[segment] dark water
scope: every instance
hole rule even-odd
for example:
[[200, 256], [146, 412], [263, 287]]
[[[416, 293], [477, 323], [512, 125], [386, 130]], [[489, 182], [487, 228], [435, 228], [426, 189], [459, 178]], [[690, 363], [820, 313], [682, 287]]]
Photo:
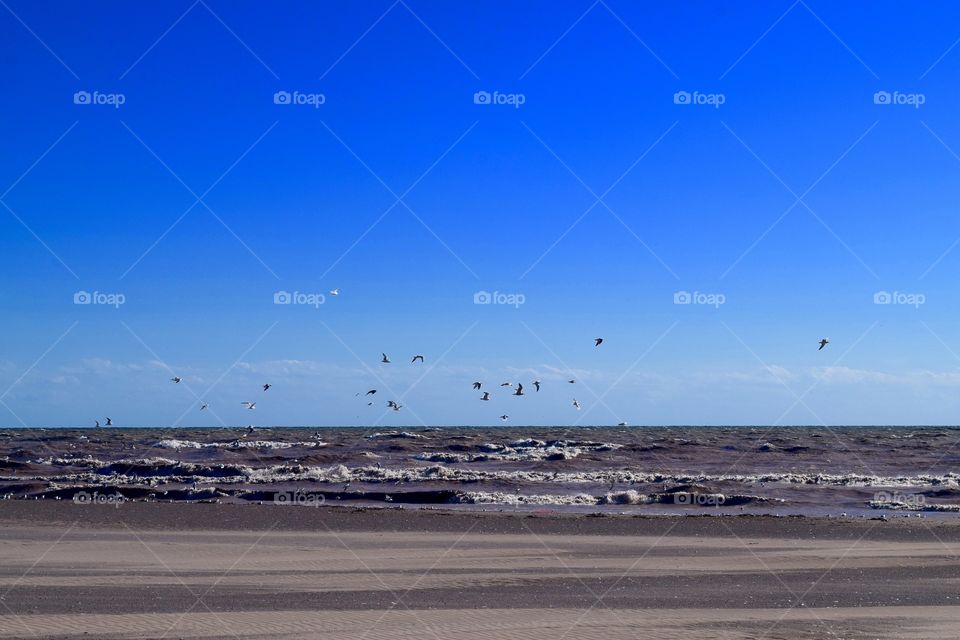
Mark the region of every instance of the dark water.
[[505, 509], [603, 512], [717, 514], [763, 513], [820, 515], [920, 514], [954, 518], [960, 509], [960, 429], [947, 427], [746, 428], [645, 427], [641, 428], [524, 428], [451, 428], [398, 430], [277, 428], [273, 429], [30, 429], [0, 430], [0, 495], [7, 499], [36, 499], [110, 503], [134, 500], [253, 502], [293, 506], [333, 504], [376, 506], [437, 506], [460, 509]]

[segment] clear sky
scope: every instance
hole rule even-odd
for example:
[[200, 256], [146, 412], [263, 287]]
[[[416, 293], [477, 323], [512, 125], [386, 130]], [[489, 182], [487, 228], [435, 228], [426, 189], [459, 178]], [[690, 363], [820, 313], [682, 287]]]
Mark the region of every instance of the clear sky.
[[[230, 2], [207, 0], [146, 3], [2, 0], [0, 8], [0, 56], [4, 96], [0, 106], [0, 328], [0, 425], [89, 425], [110, 415], [116, 425], [493, 425], [503, 413], [517, 424], [957, 424], [960, 411], [960, 327], [957, 323], [960, 220], [960, 7], [954, 2], [553, 2]], [[497, 385], [522, 381], [530, 395], [515, 399]], [[472, 381], [483, 381], [495, 399], [480, 403]], [[355, 393], [379, 388], [374, 408]], [[482, 291], [498, 293], [489, 305], [474, 302]], [[401, 412], [385, 412], [387, 399], [401, 400]]]

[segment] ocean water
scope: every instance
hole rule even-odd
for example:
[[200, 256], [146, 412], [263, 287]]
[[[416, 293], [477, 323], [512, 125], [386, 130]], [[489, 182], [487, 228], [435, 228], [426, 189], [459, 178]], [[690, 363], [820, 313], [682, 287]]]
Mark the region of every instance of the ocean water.
[[121, 504], [128, 500], [256, 503], [281, 508], [347, 506], [647, 514], [734, 515], [742, 514], [957, 517], [960, 505], [960, 427], [576, 427], [444, 428], [421, 429], [306, 428], [216, 429], [0, 429], [0, 498], [64, 500], [80, 504]]

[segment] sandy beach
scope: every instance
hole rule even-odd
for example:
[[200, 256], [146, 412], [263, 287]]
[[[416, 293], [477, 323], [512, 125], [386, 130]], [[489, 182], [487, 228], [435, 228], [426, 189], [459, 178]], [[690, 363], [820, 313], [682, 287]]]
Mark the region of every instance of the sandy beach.
[[865, 519], [745, 517], [599, 517], [554, 513], [463, 513], [438, 510], [246, 505], [135, 503], [96, 505], [41, 501], [4, 501], [0, 510], [0, 637], [7, 638], [532, 638], [953, 638], [960, 619], [958, 580], [960, 528], [955, 522], [915, 518]]

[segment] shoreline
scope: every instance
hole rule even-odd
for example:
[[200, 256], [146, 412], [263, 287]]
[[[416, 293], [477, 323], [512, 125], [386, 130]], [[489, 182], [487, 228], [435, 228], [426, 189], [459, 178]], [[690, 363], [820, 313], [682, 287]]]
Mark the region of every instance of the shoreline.
[[506, 510], [496, 511], [455, 510], [438, 507], [387, 507], [319, 506], [158, 502], [125, 502], [117, 504], [78, 504], [64, 501], [0, 500], [0, 527], [37, 527], [74, 526], [82, 528], [114, 528], [118, 522], [153, 530], [192, 531], [267, 530], [297, 532], [321, 530], [444, 533], [461, 531], [472, 525], [484, 533], [513, 534], [531, 531], [551, 535], [597, 535], [616, 536], [661, 535], [668, 530], [677, 535], [708, 535], [725, 532], [746, 537], [814, 537], [843, 540], [863, 534], [870, 540], [910, 541], [929, 538], [960, 542], [960, 519], [891, 517], [855, 518], [798, 515], [784, 516], [745, 514], [711, 515], [703, 514], [665, 515], [617, 513], [603, 514], [545, 510], [535, 511]]

